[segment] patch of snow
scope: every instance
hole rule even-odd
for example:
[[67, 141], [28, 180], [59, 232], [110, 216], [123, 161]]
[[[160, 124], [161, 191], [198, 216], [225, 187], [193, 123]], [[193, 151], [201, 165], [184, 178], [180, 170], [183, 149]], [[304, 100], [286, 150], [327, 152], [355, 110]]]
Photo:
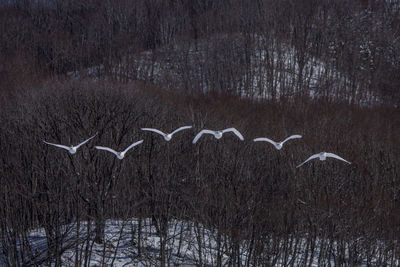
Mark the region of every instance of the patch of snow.
[[[76, 259], [80, 259], [81, 265], [85, 260], [85, 250], [87, 254], [86, 261], [89, 266], [160, 266], [160, 255], [161, 239], [151, 219], [142, 219], [140, 230], [138, 219], [122, 220], [106, 220], [104, 244], [95, 244], [93, 231], [87, 236], [87, 222], [81, 222], [79, 235], [77, 235], [77, 224], [71, 224], [64, 227], [68, 234], [63, 244], [66, 249], [61, 257], [62, 266], [75, 266]], [[286, 266], [291, 263], [295, 266], [325, 266], [338, 264], [364, 266], [378, 265], [384, 263], [394, 266], [399, 266], [400, 262], [397, 254], [384, 244], [371, 246], [373, 258], [360, 246], [362, 238], [344, 243], [326, 238], [308, 236], [279, 238], [271, 236], [270, 241], [264, 244], [264, 251], [258, 256], [267, 258], [269, 263], [275, 266]], [[171, 220], [168, 224], [168, 229], [165, 236], [165, 261], [174, 266], [198, 266], [201, 262], [202, 266], [216, 266], [218, 259], [218, 232], [214, 229], [209, 229], [200, 224], [188, 221]], [[47, 247], [44, 229], [30, 231], [29, 241], [32, 248], [39, 255], [45, 256]], [[221, 234], [219, 238], [220, 242], [220, 257], [222, 266], [230, 266], [232, 258], [231, 241], [228, 236]], [[252, 242], [243, 239], [238, 248], [241, 265], [245, 266], [250, 259]], [[0, 261], [4, 266], [4, 259], [1, 252]], [[141, 251], [138, 250], [138, 242], [141, 242]], [[359, 255], [352, 255], [352, 251], [357, 251]], [[314, 248], [313, 254], [309, 251]], [[337, 255], [341, 255], [340, 260]]]

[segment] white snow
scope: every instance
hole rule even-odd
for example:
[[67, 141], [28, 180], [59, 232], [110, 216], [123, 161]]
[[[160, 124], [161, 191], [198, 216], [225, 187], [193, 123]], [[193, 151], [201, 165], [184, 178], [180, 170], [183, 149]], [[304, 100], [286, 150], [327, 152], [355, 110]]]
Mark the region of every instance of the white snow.
[[[89, 266], [160, 266], [160, 238], [151, 220], [147, 218], [142, 220], [141, 234], [142, 250], [139, 256], [138, 245], [139, 219], [121, 220], [108, 220], [106, 224], [104, 244], [96, 244], [93, 240], [94, 234], [89, 239], [85, 233], [88, 224], [81, 221], [79, 239], [76, 234], [77, 230], [76, 224], [67, 225], [64, 230], [68, 230], [70, 239], [66, 238], [65, 247], [78, 239], [77, 246], [73, 245], [62, 254], [62, 266], [75, 266], [75, 259], [80, 258], [84, 262], [84, 251], [88, 248], [88, 256]], [[345, 251], [345, 257], [341, 259], [341, 263], [347, 266], [353, 264], [348, 260], [356, 258], [359, 266], [368, 266], [377, 264], [383, 261], [390, 266], [399, 266], [400, 262], [397, 255], [382, 243], [371, 247], [374, 251], [372, 259], [361, 247], [362, 238], [344, 243], [327, 238], [306, 236], [300, 237], [288, 237], [281, 239], [271, 236], [270, 241], [265, 244], [265, 251], [260, 256], [267, 258], [269, 263], [275, 266], [286, 266], [291, 263], [295, 266], [304, 266], [307, 262], [308, 266], [318, 266], [337, 265], [339, 251]], [[171, 220], [168, 225], [165, 260], [173, 266], [196, 266], [201, 262], [203, 266], [215, 266], [217, 262], [217, 231], [189, 221]], [[41, 229], [32, 231], [29, 235], [32, 249], [43, 256], [46, 245], [45, 231]], [[230, 266], [230, 241], [228, 236], [221, 234], [221, 254], [222, 266]], [[252, 242], [244, 240], [239, 246], [241, 265], [246, 266]], [[356, 247], [360, 255], [352, 255], [350, 251], [354, 251]], [[315, 248], [314, 253], [310, 253], [311, 247]], [[0, 255], [0, 265], [4, 256]]]

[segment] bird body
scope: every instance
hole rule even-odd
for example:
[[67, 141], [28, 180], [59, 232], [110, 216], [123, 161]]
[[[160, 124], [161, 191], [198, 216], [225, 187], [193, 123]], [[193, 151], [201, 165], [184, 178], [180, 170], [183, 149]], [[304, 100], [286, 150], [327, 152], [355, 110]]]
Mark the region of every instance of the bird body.
[[339, 160], [343, 161], [349, 164], [351, 164], [352, 163], [348, 161], [335, 154], [326, 152], [321, 152], [316, 154], [315, 154], [311, 156], [305, 161], [296, 167], [297, 168], [301, 166], [307, 162], [313, 159], [318, 158], [322, 161], [325, 161], [327, 157], [330, 157], [335, 158]]
[[146, 131], [151, 131], [159, 134], [163, 136], [166, 141], [170, 141], [171, 140], [173, 135], [178, 132], [183, 130], [192, 128], [192, 126], [184, 126], [177, 129], [172, 132], [167, 134], [157, 129], [151, 128], [141, 128], [141, 130]]
[[73, 146], [72, 145], [68, 151], [70, 154], [75, 154], [77, 152], [77, 148]]
[[254, 142], [265, 141], [270, 143], [274, 145], [276, 149], [280, 150], [281, 149], [282, 149], [284, 143], [288, 141], [288, 140], [302, 138], [302, 136], [300, 135], [293, 135], [286, 138], [286, 139], [280, 142], [276, 142], [268, 138], [257, 138], [253, 140]]
[[172, 135], [170, 134], [166, 134], [164, 137], [164, 138], [166, 141], [170, 141], [172, 139]]
[[71, 154], [75, 154], [76, 153], [78, 148], [85, 144], [97, 135], [99, 133], [96, 133], [96, 134], [89, 138], [79, 144], [75, 146], [67, 146], [59, 144], [51, 143], [44, 141], [43, 142], [49, 145], [50, 145], [65, 149]]
[[237, 129], [233, 128], [228, 128], [224, 130], [216, 130], [218, 131], [204, 129], [199, 132], [194, 139], [192, 143], [195, 144], [203, 134], [210, 134], [214, 135], [215, 138], [218, 139], [222, 138], [223, 134], [227, 132], [232, 132], [242, 141], [244, 140], [243, 136], [241, 134]]
[[108, 151], [114, 154], [118, 159], [122, 160], [125, 156], [125, 155], [129, 150], [135, 146], [140, 144], [143, 143], [143, 140], [141, 140], [139, 141], [134, 143], [129, 146], [123, 151], [119, 152], [107, 147], [99, 146], [95, 146], [95, 148], [99, 150], [103, 150]]
[[216, 131], [214, 134], [215, 138], [218, 139], [222, 138], [223, 132], [221, 131]]

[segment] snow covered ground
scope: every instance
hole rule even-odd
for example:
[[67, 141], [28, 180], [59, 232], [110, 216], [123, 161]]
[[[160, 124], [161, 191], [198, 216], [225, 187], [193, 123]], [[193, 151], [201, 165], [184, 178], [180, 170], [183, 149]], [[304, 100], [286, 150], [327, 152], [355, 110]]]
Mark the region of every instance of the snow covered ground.
[[[119, 63], [114, 64], [108, 72], [118, 79], [125, 80], [143, 80], [150, 81], [163, 88], [182, 88], [190, 92], [203, 92], [225, 90], [246, 97], [278, 100], [282, 97], [289, 97], [295, 94], [307, 95], [312, 98], [324, 97], [331, 98], [346, 96], [349, 102], [353, 100], [364, 105], [379, 103], [379, 98], [366, 90], [365, 86], [354, 81], [336, 69], [334, 61], [326, 62], [310, 55], [306, 52], [300, 52], [287, 44], [276, 44], [259, 36], [253, 37], [253, 50], [243, 51], [245, 41], [238, 35], [236, 45], [231, 38], [225, 39], [221, 36], [211, 40], [206, 40], [193, 44], [184, 44], [152, 51], [146, 51], [139, 53], [125, 56]], [[106, 72], [103, 65], [96, 67], [88, 68], [85, 74], [93, 78], [103, 77]], [[70, 72], [71, 77], [79, 78], [80, 74], [76, 72]], [[337, 47], [332, 45], [332, 54]]]
[[[67, 247], [61, 258], [62, 266], [74, 266], [78, 260], [82, 266], [86, 261], [87, 266], [160, 266], [160, 237], [150, 219], [141, 219], [141, 230], [139, 235], [139, 222], [137, 218], [130, 220], [110, 220], [106, 221], [105, 238], [103, 245], [94, 243], [92, 235], [89, 239], [84, 233], [87, 226], [83, 221], [80, 226], [81, 231], [79, 241], [68, 247], [76, 237], [76, 224], [67, 225], [71, 238], [63, 244]], [[344, 266], [353, 266], [356, 259], [356, 266], [379, 266], [384, 262], [389, 266], [400, 266], [399, 259], [385, 245], [372, 247], [374, 253], [367, 255], [361, 248], [357, 248], [360, 240], [351, 241], [346, 245], [327, 239], [318, 238], [313, 239], [289, 237], [284, 239], [279, 239], [272, 238], [265, 246], [271, 249], [259, 255], [266, 258], [265, 263], [274, 266], [335, 266], [340, 262]], [[169, 225], [165, 249], [165, 261], [170, 266], [216, 266], [218, 257], [217, 232], [192, 222], [172, 220]], [[43, 256], [46, 249], [46, 241], [44, 229], [38, 229], [30, 233], [29, 237], [33, 250]], [[232, 266], [228, 237], [221, 235], [220, 257], [222, 266]], [[253, 266], [249, 258], [251, 242], [242, 241], [239, 250], [241, 266]], [[1, 266], [5, 265], [1, 254], [0, 259]], [[359, 255], [354, 255], [353, 251], [359, 251]], [[347, 252], [339, 254], [343, 248]], [[141, 251], [137, 250], [140, 242]], [[338, 255], [345, 255], [338, 260]]]

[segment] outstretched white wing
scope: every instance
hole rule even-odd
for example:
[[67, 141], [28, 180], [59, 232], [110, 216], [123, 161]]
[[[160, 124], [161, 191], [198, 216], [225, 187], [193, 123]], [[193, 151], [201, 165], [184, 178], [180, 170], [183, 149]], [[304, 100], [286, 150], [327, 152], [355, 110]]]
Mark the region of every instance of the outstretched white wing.
[[293, 135], [288, 137], [281, 143], [283, 144], [287, 141], [293, 139], [303, 138], [302, 137], [301, 135]]
[[84, 141], [76, 146], [76, 149], [78, 149], [78, 148], [86, 143], [92, 139], [96, 136], [97, 136], [98, 132], [96, 132], [96, 134]]
[[96, 149], [101, 150], [109, 151], [110, 152], [117, 156], [119, 156], [118, 152], [110, 148], [106, 147], [99, 146], [95, 146]]
[[311, 160], [319, 157], [320, 156], [319, 152], [318, 154], [315, 154], [311, 156], [305, 161], [296, 167], [297, 168], [301, 166], [307, 162]]
[[182, 127], [181, 127], [173, 131], [171, 134], [172, 135], [178, 132], [183, 130], [192, 128], [192, 126], [184, 126]]
[[134, 143], [129, 146], [122, 152], [123, 154], [127, 152], [129, 150], [135, 146], [140, 144], [143, 143], [143, 140], [139, 140], [141, 141], [138, 141]]
[[72, 149], [70, 148], [72, 147], [70, 147], [63, 145], [51, 143], [44, 141], [43, 140], [44, 143], [55, 146], [61, 148], [68, 150]]
[[242, 135], [237, 129], [233, 128], [228, 128], [224, 130], [223, 129], [222, 133], [231, 132], [232, 132], [238, 136], [240, 140], [242, 140], [243, 142], [244, 139]]
[[151, 131], [159, 134], [163, 136], [167, 135], [163, 132], [159, 130], [152, 128], [141, 128], [141, 130], [146, 131]]
[[195, 144], [203, 134], [211, 134], [215, 135], [215, 131], [203, 129], [204, 130], [202, 130], [197, 134], [192, 143]]
[[331, 157], [335, 158], [339, 160], [341, 160], [349, 164], [350, 164], [352, 163], [348, 161], [335, 154], [331, 153], [326, 153], [326, 157]]
[[278, 144], [272, 140], [267, 138], [257, 138], [252, 141], [256, 142], [263, 141], [268, 142], [274, 145], [275, 146], [279, 145]]

